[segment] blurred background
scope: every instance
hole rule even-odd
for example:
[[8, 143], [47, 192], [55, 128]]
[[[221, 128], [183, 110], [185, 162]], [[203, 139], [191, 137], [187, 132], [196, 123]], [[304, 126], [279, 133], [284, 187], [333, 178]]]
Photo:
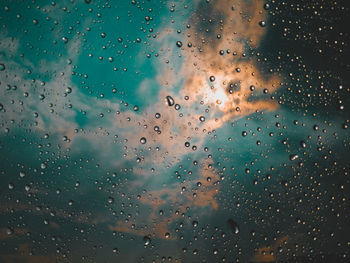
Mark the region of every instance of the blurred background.
[[349, 168], [350, 147], [349, 124], [350, 117], [349, 56], [349, 3], [345, 1], [313, 1], [213, 0], [175, 1], [149, 0], [108, 1], [86, 0], [31, 1], [9, 0], [0, 2], [0, 262], [302, 262], [349, 262], [350, 243]]

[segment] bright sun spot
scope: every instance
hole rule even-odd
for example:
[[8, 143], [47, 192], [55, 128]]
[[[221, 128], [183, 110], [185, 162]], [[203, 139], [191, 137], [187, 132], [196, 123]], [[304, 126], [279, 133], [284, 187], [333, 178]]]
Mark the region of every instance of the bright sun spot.
[[207, 104], [208, 103], [214, 103], [218, 108], [222, 110], [227, 106], [227, 102], [229, 102], [229, 97], [228, 97], [222, 84], [223, 83], [222, 78], [218, 77], [217, 76], [215, 88], [213, 89], [212, 90], [210, 86], [206, 89], [206, 93], [205, 95]]

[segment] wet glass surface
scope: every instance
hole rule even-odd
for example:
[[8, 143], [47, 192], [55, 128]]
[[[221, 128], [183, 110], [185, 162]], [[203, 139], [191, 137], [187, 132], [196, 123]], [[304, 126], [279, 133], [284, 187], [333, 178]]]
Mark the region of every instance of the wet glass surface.
[[349, 3], [345, 1], [262, 1], [258, 0], [130, 1], [65, 0], [55, 1], [17, 1], [0, 1], [0, 262], [293, 262], [349, 262], [350, 243], [349, 168], [350, 148], [349, 123], [349, 29]]

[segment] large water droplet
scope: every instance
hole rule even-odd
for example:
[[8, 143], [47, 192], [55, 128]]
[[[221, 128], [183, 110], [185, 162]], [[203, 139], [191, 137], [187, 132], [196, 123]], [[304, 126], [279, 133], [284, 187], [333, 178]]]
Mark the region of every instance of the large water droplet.
[[168, 106], [173, 106], [175, 102], [174, 103], [174, 99], [170, 96], [167, 96], [166, 98]]
[[146, 144], [147, 142], [146, 138], [144, 137], [143, 136], [140, 140], [141, 145], [142, 144]]
[[240, 232], [238, 224], [232, 219], [231, 218], [227, 220], [227, 223], [231, 229], [234, 234], [238, 234]]

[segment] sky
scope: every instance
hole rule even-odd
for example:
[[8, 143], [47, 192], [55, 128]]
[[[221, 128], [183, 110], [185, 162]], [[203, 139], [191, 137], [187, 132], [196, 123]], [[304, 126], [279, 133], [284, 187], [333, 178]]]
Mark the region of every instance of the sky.
[[350, 255], [349, 198], [349, 94], [348, 31], [345, 27], [349, 10], [346, 1], [296, 1], [290, 2], [253, 0], [133, 1], [17, 1], [0, 2], [0, 223], [0, 262], [313, 262], [347, 262]]

